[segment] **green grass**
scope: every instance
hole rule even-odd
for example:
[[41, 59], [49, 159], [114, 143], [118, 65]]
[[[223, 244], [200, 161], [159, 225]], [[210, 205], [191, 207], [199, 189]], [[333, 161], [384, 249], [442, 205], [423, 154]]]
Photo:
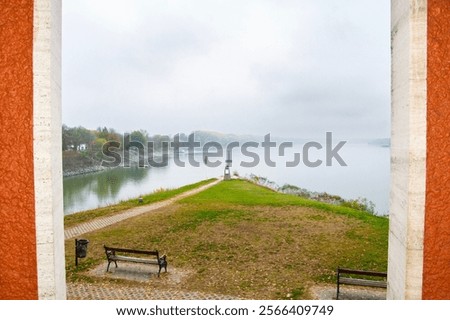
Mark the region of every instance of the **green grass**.
[[206, 205], [211, 204], [236, 204], [248, 206], [273, 206], [277, 207], [288, 206], [301, 206], [313, 208], [349, 216], [376, 224], [381, 223], [380, 227], [384, 227], [386, 219], [382, 217], [376, 216], [363, 211], [356, 210], [348, 207], [329, 204], [299, 197], [300, 196], [279, 193], [267, 188], [262, 187], [245, 180], [228, 180], [221, 183], [205, 192], [200, 193], [194, 196], [180, 200], [179, 203], [187, 204], [191, 203], [204, 204]]
[[[125, 221], [104, 229], [84, 235], [90, 242], [88, 263], [90, 267], [105, 261], [102, 244], [140, 249], [156, 249], [168, 255], [169, 275], [162, 275], [161, 280], [149, 283], [153, 290], [157, 288], [225, 294], [252, 299], [310, 299], [310, 287], [319, 283], [334, 283], [336, 266], [360, 269], [386, 271], [387, 265], [388, 219], [348, 208], [324, 204], [290, 195], [281, 194], [244, 180], [232, 180], [222, 182], [202, 192], [179, 201], [172, 206]], [[73, 268], [73, 241], [66, 241], [67, 273], [69, 281], [107, 281], [89, 275], [83, 270]], [[185, 271], [190, 275], [177, 282], [163, 281]]]
[[117, 204], [105, 207], [85, 211], [65, 216], [64, 219], [64, 224], [66, 228], [88, 221], [95, 218], [113, 215], [124, 210], [153, 203], [160, 201], [166, 200], [180, 194], [215, 181], [217, 179], [208, 179], [192, 184], [186, 185], [176, 189], [169, 189], [161, 190], [142, 196], [143, 201], [139, 204], [138, 198], [135, 198], [123, 201]]

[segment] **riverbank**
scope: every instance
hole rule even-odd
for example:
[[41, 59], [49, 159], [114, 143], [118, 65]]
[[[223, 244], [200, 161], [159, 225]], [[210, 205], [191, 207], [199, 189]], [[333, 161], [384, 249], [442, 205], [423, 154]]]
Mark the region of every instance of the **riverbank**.
[[63, 151], [62, 155], [63, 173], [63, 177], [68, 177], [86, 174], [102, 171], [106, 169], [100, 165], [100, 161], [95, 159], [91, 154], [86, 151], [80, 152], [81, 151], [66, 150], [68, 151]]
[[201, 187], [216, 181], [218, 179], [213, 178], [201, 181], [174, 189], [161, 189], [151, 193], [143, 195], [137, 198], [132, 198], [125, 201], [122, 201], [117, 204], [90, 210], [80, 212], [64, 216], [64, 222], [65, 228], [71, 227], [88, 221], [91, 221], [98, 218], [112, 216], [130, 209], [140, 207], [144, 207], [150, 204], [163, 201], [167, 199], [173, 198], [181, 194]]
[[[137, 286], [151, 287], [153, 291], [159, 288], [224, 295], [252, 299], [305, 299], [314, 297], [311, 289], [318, 284], [332, 284], [335, 280], [335, 270], [338, 265], [353, 268], [385, 271], [387, 264], [387, 249], [388, 219], [345, 207], [331, 205], [290, 195], [282, 194], [243, 180], [223, 181], [198, 194], [179, 200], [168, 206], [84, 235], [90, 242], [88, 256], [77, 269], [73, 262], [73, 240], [66, 241], [66, 258], [68, 282], [87, 282], [105, 286], [118, 282], [133, 291]], [[105, 262], [103, 244], [145, 249], [157, 249], [168, 255], [169, 273], [161, 275], [161, 279], [146, 276], [145, 284], [125, 279], [119, 280], [99, 269], [102, 275], [91, 271], [96, 270]]]
[[68, 170], [63, 172], [63, 178], [70, 177], [81, 175], [94, 173], [99, 172], [106, 170], [106, 168], [99, 165], [94, 165], [96, 166], [91, 166], [82, 168], [78, 168], [74, 170]]
[[[87, 151], [77, 151], [69, 150], [63, 152], [63, 177], [70, 177], [94, 173], [101, 172], [110, 169], [110, 168], [101, 165], [102, 163], [102, 159], [97, 158], [94, 153]], [[143, 161], [143, 158], [139, 158], [140, 156], [138, 151], [134, 150], [130, 150], [126, 153], [127, 157], [121, 160], [127, 163], [139, 164], [139, 161]]]

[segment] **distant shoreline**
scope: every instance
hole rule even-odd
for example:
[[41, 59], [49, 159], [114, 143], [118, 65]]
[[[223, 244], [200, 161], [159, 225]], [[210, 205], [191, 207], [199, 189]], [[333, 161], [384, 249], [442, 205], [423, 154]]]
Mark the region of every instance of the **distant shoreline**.
[[69, 170], [63, 171], [63, 178], [71, 177], [76, 176], [93, 173], [100, 172], [105, 170], [108, 169], [104, 167], [99, 165], [95, 165], [97, 166], [90, 166], [74, 169], [76, 170]]

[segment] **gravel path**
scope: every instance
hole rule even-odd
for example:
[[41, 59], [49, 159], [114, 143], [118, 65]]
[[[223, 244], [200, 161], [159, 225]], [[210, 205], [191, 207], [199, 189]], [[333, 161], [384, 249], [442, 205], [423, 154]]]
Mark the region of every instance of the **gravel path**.
[[168, 206], [179, 200], [201, 192], [215, 185], [221, 181], [221, 179], [217, 179], [216, 181], [178, 195], [170, 199], [147, 205], [133, 208], [122, 212], [112, 216], [98, 218], [75, 226], [70, 228], [65, 229], [65, 239], [71, 239], [79, 236], [83, 234], [103, 228], [133, 217]]

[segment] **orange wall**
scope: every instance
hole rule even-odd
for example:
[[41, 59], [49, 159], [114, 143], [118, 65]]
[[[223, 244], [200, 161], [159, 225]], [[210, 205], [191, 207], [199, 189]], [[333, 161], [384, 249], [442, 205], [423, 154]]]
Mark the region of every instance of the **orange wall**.
[[33, 83], [32, 60], [33, 30], [33, 0], [1, 0], [0, 9], [0, 131], [1, 142], [0, 163], [0, 293], [0, 299], [37, 299], [37, 280], [34, 195], [33, 160]]
[[423, 299], [450, 299], [450, 0], [428, 0], [428, 48], [427, 93], [427, 156], [425, 228], [424, 241], [424, 260]]

